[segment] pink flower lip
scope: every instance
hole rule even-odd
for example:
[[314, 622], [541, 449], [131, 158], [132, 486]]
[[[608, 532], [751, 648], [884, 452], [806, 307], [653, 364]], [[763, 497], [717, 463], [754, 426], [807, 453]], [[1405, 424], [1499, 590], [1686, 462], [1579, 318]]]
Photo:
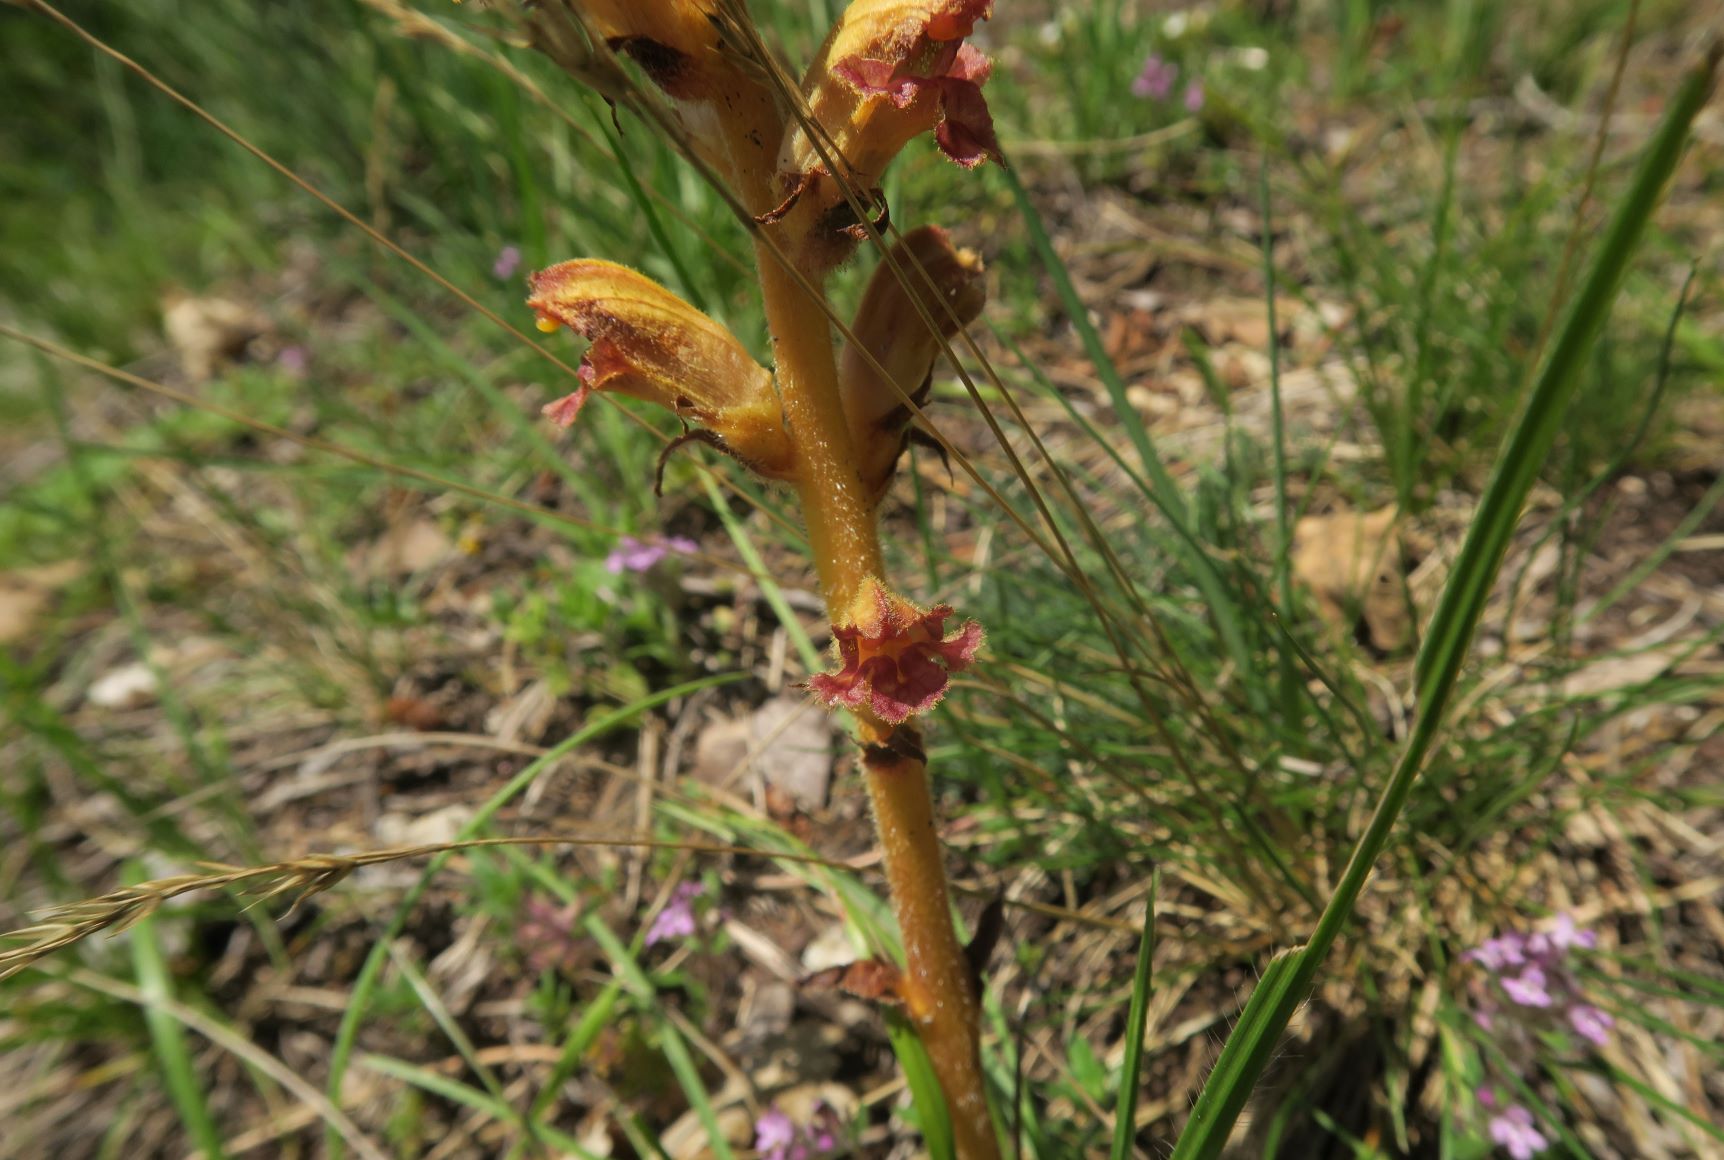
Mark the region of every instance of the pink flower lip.
[[814, 675], [809, 682], [810, 689], [827, 705], [869, 710], [884, 722], [895, 725], [934, 707], [944, 695], [951, 675], [971, 665], [985, 638], [980, 624], [968, 620], [951, 636], [945, 635], [944, 621], [953, 615], [952, 607], [941, 604], [925, 611], [889, 591], [878, 580], [870, 579], [856, 598], [851, 623], [834, 627], [834, 640], [840, 659], [839, 671]]
[[1002, 155], [991, 114], [981, 90], [992, 71], [992, 61], [979, 50], [959, 38], [928, 35], [935, 47], [927, 58], [910, 57], [895, 61], [855, 55], [835, 61], [830, 72], [861, 94], [886, 97], [900, 111], [925, 98], [939, 102], [939, 120], [934, 127], [936, 142], [946, 155], [965, 168], [973, 168], [989, 158], [999, 159]]

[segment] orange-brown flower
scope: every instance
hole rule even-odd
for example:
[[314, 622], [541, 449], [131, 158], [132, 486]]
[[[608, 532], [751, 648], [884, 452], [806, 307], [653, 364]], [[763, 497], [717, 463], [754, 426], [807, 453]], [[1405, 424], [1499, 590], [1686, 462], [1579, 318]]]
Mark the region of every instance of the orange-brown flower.
[[950, 675], [970, 666], [983, 642], [982, 626], [969, 620], [948, 637], [943, 624], [955, 611], [945, 604], [924, 610], [888, 590], [877, 578], [868, 578], [851, 607], [849, 623], [834, 626], [834, 643], [840, 664], [839, 671], [814, 675], [809, 682], [810, 689], [827, 705], [869, 710], [884, 722], [895, 725], [936, 706], [947, 690]]
[[706, 429], [701, 437], [769, 479], [792, 479], [795, 459], [771, 376], [724, 327], [651, 279], [616, 263], [590, 259], [565, 262], [531, 275], [529, 305], [538, 313], [540, 327], [551, 332], [564, 325], [592, 341], [578, 370], [580, 384], [574, 392], [545, 406], [544, 413], [565, 428], [573, 422], [592, 392], [616, 392], [653, 402]]
[[766, 71], [747, 58], [746, 38], [729, 25], [729, 11], [711, 0], [568, 0], [589, 33], [617, 53], [632, 60], [652, 82], [674, 100], [686, 137], [684, 142], [727, 177], [732, 187], [742, 193], [757, 187], [774, 162], [772, 153], [783, 133], [783, 117], [766, 79]]
[[856, 342], [845, 346], [840, 359], [840, 385], [847, 423], [859, 456], [862, 479], [876, 501], [885, 493], [909, 436], [912, 411], [905, 398], [920, 406], [926, 401], [932, 370], [943, 343], [979, 315], [985, 302], [981, 259], [972, 251], [955, 249], [944, 230], [926, 225], [906, 233], [874, 271], [851, 325]]
[[[877, 186], [883, 170], [910, 139], [932, 129], [943, 152], [960, 164], [971, 168], [1000, 151], [981, 88], [992, 67], [985, 55], [963, 42], [978, 21], [991, 16], [992, 0], [858, 0], [850, 4], [806, 75], [802, 88], [815, 118], [849, 165], [849, 176], [863, 192]], [[819, 151], [804, 128], [794, 125], [780, 154], [780, 172], [793, 187], [809, 174], [827, 172]]]

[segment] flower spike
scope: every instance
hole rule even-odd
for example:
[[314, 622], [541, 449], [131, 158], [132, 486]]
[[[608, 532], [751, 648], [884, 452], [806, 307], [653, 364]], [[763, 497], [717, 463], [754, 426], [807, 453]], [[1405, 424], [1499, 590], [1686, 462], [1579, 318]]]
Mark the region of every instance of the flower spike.
[[951, 674], [968, 668], [982, 645], [984, 635], [980, 624], [968, 620], [951, 637], [944, 634], [944, 621], [953, 615], [953, 609], [945, 604], [924, 610], [891, 592], [877, 579], [870, 577], [862, 586], [852, 606], [849, 623], [834, 626], [834, 643], [841, 666], [837, 672], [817, 674], [809, 680], [809, 688], [826, 705], [868, 710], [886, 724], [896, 725], [935, 706], [945, 695]]
[[794, 477], [795, 459], [770, 374], [755, 362], [728, 330], [659, 284], [626, 267], [600, 260], [575, 260], [531, 275], [529, 305], [538, 313], [541, 330], [567, 326], [592, 341], [577, 372], [581, 385], [572, 393], [545, 406], [544, 414], [563, 427], [572, 424], [592, 392], [615, 392], [653, 402], [706, 429], [712, 437], [705, 439], [766, 478], [785, 480]]

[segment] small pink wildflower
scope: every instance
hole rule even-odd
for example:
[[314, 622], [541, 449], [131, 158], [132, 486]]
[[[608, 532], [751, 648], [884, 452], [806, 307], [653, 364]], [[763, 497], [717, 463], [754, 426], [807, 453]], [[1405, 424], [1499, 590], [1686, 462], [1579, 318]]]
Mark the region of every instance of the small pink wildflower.
[[1463, 957], [1468, 961], [1476, 962], [1493, 972], [1500, 972], [1504, 966], [1523, 964], [1526, 960], [1523, 937], [1512, 932], [1496, 938], [1489, 939], [1476, 948], [1468, 951]]
[[698, 551], [698, 544], [685, 537], [674, 537], [644, 541], [631, 536], [624, 536], [618, 541], [618, 545], [606, 558], [605, 567], [611, 574], [619, 574], [625, 571], [640, 573], [649, 570], [671, 553], [685, 555]]
[[1596, 1007], [1584, 1004], [1573, 1007], [1569, 1013], [1570, 1024], [1579, 1035], [1600, 1048], [1609, 1042], [1609, 1032], [1614, 1023], [1612, 1016]]
[[508, 280], [516, 273], [522, 264], [523, 254], [519, 247], [513, 244], [504, 246], [498, 253], [492, 267], [493, 276], [499, 280]]
[[276, 367], [289, 377], [299, 379], [305, 376], [309, 360], [305, 347], [296, 344], [283, 347], [276, 356]]
[[772, 1106], [757, 1119], [755, 1126], [755, 1149], [763, 1160], [788, 1160], [796, 1146], [797, 1130], [789, 1115]]
[[823, 1100], [817, 1100], [807, 1129], [808, 1138], [818, 1152], [824, 1154], [832, 1151], [838, 1147], [839, 1117], [837, 1111]]
[[1571, 915], [1565, 912], [1558, 915], [1549, 931], [1543, 935], [1550, 945], [1560, 951], [1565, 951], [1574, 947], [1589, 949], [1595, 948], [1597, 941], [1597, 934], [1590, 930], [1578, 930]]
[[1205, 101], [1205, 92], [1201, 80], [1193, 79], [1188, 83], [1183, 96], [1183, 105], [1188, 112], [1195, 114], [1203, 108]]
[[1169, 63], [1157, 54], [1151, 54], [1145, 60], [1140, 73], [1131, 84], [1131, 92], [1142, 99], [1163, 100], [1170, 94], [1177, 79], [1178, 67]]
[[807, 1123], [799, 1124], [776, 1106], [770, 1106], [755, 1122], [755, 1149], [761, 1160], [812, 1160], [832, 1154], [840, 1145], [840, 1117], [834, 1108], [823, 1100], [818, 1100], [812, 1105]]
[[645, 937], [645, 946], [653, 946], [660, 942], [690, 937], [697, 931], [697, 924], [692, 904], [694, 899], [704, 892], [704, 886], [696, 882], [684, 882], [674, 890], [671, 898], [655, 918]]
[[1503, 991], [1512, 1001], [1523, 1006], [1544, 1008], [1551, 1006], [1554, 1001], [1547, 988], [1547, 979], [1544, 971], [1539, 966], [1529, 966], [1519, 977], [1504, 977], [1501, 981]]
[[1489, 1120], [1488, 1130], [1493, 1142], [1503, 1147], [1514, 1160], [1527, 1160], [1548, 1148], [1548, 1140], [1537, 1130], [1531, 1112], [1515, 1104]]

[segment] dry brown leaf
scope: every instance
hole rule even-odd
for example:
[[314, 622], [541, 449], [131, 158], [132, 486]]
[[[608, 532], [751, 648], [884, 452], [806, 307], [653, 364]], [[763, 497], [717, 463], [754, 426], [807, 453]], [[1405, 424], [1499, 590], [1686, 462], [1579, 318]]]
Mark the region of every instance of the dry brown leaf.
[[110, 670], [92, 682], [86, 696], [87, 703], [97, 708], [120, 711], [139, 708], [155, 700], [158, 692], [158, 682], [155, 670], [142, 661], [133, 661]]
[[1391, 506], [1367, 513], [1344, 511], [1302, 518], [1297, 522], [1291, 563], [1294, 577], [1311, 591], [1321, 616], [1343, 631], [1352, 631], [1356, 614], [1363, 617], [1373, 645], [1389, 652], [1405, 647], [1411, 639], [1411, 623], [1406, 604], [1402, 566], [1402, 546], [1395, 525], [1397, 510]]
[[357, 574], [375, 579], [397, 578], [423, 571], [447, 559], [455, 550], [454, 544], [434, 519], [421, 517], [394, 524], [370, 544], [355, 548], [350, 557], [350, 563]]
[[[1180, 312], [1180, 321], [1198, 330], [1210, 346], [1219, 346], [1232, 341], [1259, 350], [1267, 350], [1270, 336], [1266, 300], [1260, 297], [1229, 297], [1193, 303]], [[1287, 337], [1293, 324], [1304, 309], [1303, 303], [1295, 298], [1278, 297], [1275, 304], [1277, 327], [1283, 339]]]
[[798, 982], [803, 992], [842, 991], [857, 998], [880, 1003], [896, 1004], [901, 1002], [900, 989], [903, 974], [896, 965], [881, 959], [864, 959], [829, 968], [806, 976]]
[[1643, 684], [1659, 676], [1683, 655], [1692, 650], [1692, 642], [1680, 641], [1668, 645], [1626, 655], [1603, 657], [1568, 675], [1563, 682], [1563, 692], [1567, 697], [1585, 698], [1598, 697]]
[[240, 357], [251, 342], [268, 329], [268, 322], [254, 310], [228, 299], [216, 297], [194, 297], [175, 291], [165, 296], [163, 302], [163, 328], [169, 342], [178, 354], [186, 377], [199, 382], [207, 380], [224, 364]]
[[712, 785], [728, 784], [744, 761], [760, 779], [762, 802], [770, 795], [806, 812], [825, 806], [833, 765], [831, 721], [802, 696], [783, 696], [767, 702], [743, 719], [714, 722], [703, 728], [697, 740], [694, 776]]
[[833, 730], [830, 716], [812, 705], [805, 697], [781, 696], [760, 706], [749, 719], [754, 768], [759, 772], [767, 789], [784, 793], [803, 810], [819, 810], [826, 805], [833, 764]]
[[75, 559], [48, 565], [0, 572], [0, 644], [8, 644], [25, 638], [33, 629], [55, 594], [83, 572], [83, 563]]

